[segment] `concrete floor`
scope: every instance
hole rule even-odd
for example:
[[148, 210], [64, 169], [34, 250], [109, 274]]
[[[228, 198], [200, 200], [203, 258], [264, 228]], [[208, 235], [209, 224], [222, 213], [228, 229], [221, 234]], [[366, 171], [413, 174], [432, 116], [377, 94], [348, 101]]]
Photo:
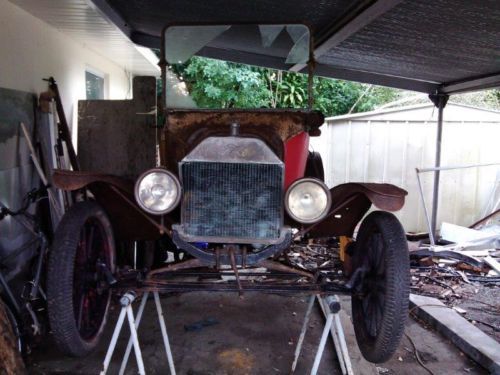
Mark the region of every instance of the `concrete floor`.
[[[178, 374], [201, 375], [289, 374], [296, 343], [307, 304], [307, 297], [288, 297], [265, 294], [246, 294], [241, 298], [234, 294], [208, 293], [193, 293], [162, 298], [163, 305], [175, 363]], [[411, 320], [406, 331], [412, 338], [428, 367], [436, 374], [480, 374], [487, 373], [440, 336]], [[105, 339], [96, 352], [84, 360], [65, 358], [51, 344], [33, 350], [28, 366], [30, 374], [97, 374], [100, 369], [118, 313], [116, 309], [112, 312]], [[168, 374], [168, 367], [153, 304], [150, 300], [139, 332], [147, 374]], [[397, 352], [391, 361], [378, 366], [378, 372], [386, 374], [428, 374], [416, 361], [411, 344], [405, 336]], [[315, 307], [301, 358], [297, 367], [296, 374], [307, 374], [311, 368], [324, 321], [319, 307]], [[338, 374], [334, 348], [329, 339], [318, 374]], [[128, 338], [122, 333], [109, 374], [116, 374]], [[214, 319], [219, 323], [196, 331], [185, 331], [184, 326], [208, 318]], [[135, 358], [131, 357], [127, 374], [136, 374]], [[349, 315], [349, 301], [343, 298], [343, 307]], [[348, 336], [348, 345], [355, 345], [354, 337]], [[346, 329], [352, 332], [352, 326]]]

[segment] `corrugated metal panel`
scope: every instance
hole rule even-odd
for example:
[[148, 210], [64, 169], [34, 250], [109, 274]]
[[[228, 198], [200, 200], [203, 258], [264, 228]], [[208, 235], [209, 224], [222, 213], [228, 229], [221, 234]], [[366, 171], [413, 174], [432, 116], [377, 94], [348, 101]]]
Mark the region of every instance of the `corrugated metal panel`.
[[[7, 207], [13, 210], [17, 210], [21, 208], [25, 194], [39, 186], [39, 179], [30, 160], [30, 155], [26, 140], [22, 134], [19, 123], [23, 121], [31, 135], [34, 128], [34, 105], [36, 98], [35, 94], [14, 90], [0, 88], [0, 124], [1, 128], [0, 137], [0, 181], [0, 201]], [[0, 258], [6, 266], [6, 270], [2, 269], [7, 280], [26, 269], [25, 266], [36, 249], [35, 237], [16, 219], [8, 215], [0, 221]], [[16, 249], [28, 244], [26, 251], [14, 256]], [[29, 209], [31, 214], [35, 214], [34, 205]]]
[[475, 76], [498, 73], [499, 69], [500, 33], [499, 27], [500, 17], [500, 9], [498, 0], [484, 0], [480, 1], [460, 0], [421, 0], [417, 1], [404, 1], [317, 60], [321, 63], [356, 70], [367, 71], [396, 76], [413, 78], [426, 81], [443, 82], [457, 81]]
[[[433, 166], [435, 155], [436, 123], [430, 115], [430, 121], [422, 120], [422, 114], [417, 111], [410, 110], [398, 113], [398, 118], [393, 120], [377, 120], [377, 114], [363, 118], [344, 118], [338, 121], [331, 117], [323, 128], [321, 137], [312, 139], [312, 147], [323, 155], [326, 181], [330, 187], [347, 182], [388, 182], [408, 190], [409, 194], [405, 206], [397, 215], [402, 221], [407, 231], [421, 231], [426, 230], [425, 218], [418, 190], [415, 169]], [[442, 171], [438, 223], [445, 221], [468, 226], [481, 217], [495, 188], [499, 183], [500, 167], [496, 166], [452, 171]], [[442, 165], [464, 165], [484, 163], [499, 162], [498, 141], [500, 137], [500, 114], [496, 114], [497, 122], [491, 118], [493, 112], [470, 109], [476, 121], [449, 121], [443, 124]], [[422, 174], [426, 202], [431, 206], [433, 173]], [[451, 105], [445, 109], [444, 118], [453, 117], [452, 111], [467, 111], [466, 107], [461, 108]]]
[[46, 22], [89, 48], [102, 55], [136, 75], [159, 75], [159, 69], [142, 54], [130, 40], [89, 1], [83, 0], [9, 0], [38, 18]]
[[291, 23], [305, 21], [310, 25], [315, 25], [318, 29], [322, 29], [341, 18], [348, 9], [357, 5], [361, 1], [345, 0], [311, 0], [307, 1], [299, 0], [287, 0], [286, 2], [262, 0], [242, 1], [213, 0], [209, 1], [187, 0], [172, 0], [168, 1], [158, 0], [139, 1], [121, 0], [106, 0], [128, 23], [136, 31], [155, 36], [159, 36], [164, 26], [169, 23], [237, 23]]
[[[164, 25], [171, 23], [236, 23], [279, 23], [302, 22], [311, 26], [318, 49], [316, 69], [317, 74], [334, 78], [351, 80], [430, 93], [440, 90], [454, 92], [496, 87], [500, 82], [499, 58], [500, 44], [500, 2], [496, 0], [376, 0], [328, 0], [256, 0], [208, 1], [186, 0], [92, 0], [105, 12], [114, 16], [114, 21], [125, 29], [134, 41], [145, 46], [159, 48], [161, 31]], [[274, 68], [288, 69], [270, 54], [255, 51], [243, 54], [221, 46], [211, 49], [209, 57]], [[324, 50], [322, 45], [325, 40], [332, 43], [327, 43]]]

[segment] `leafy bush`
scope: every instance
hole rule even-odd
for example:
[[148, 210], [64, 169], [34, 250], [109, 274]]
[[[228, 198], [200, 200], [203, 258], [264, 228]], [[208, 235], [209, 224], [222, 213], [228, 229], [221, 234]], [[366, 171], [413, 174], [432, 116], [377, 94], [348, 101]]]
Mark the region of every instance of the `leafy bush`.
[[[307, 86], [307, 75], [290, 72], [286, 72], [240, 64], [198, 57], [193, 57], [186, 64], [171, 66], [172, 71], [185, 83], [190, 94], [199, 107], [206, 108], [306, 108], [308, 103]], [[377, 105], [389, 102], [396, 98], [398, 91], [388, 88], [378, 87], [352, 82], [319, 77], [314, 77], [314, 108], [322, 111], [326, 116], [330, 116], [348, 113], [355, 104], [354, 112], [367, 111], [373, 109]]]

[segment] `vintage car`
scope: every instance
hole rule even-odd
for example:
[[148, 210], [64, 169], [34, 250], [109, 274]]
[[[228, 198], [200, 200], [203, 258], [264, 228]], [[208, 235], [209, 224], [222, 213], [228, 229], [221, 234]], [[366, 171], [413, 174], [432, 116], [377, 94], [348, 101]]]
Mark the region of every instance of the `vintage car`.
[[[310, 52], [311, 41], [309, 29], [303, 25], [174, 25], [164, 29], [160, 65], [162, 70], [163, 96], [158, 107], [158, 163], [132, 181], [117, 176], [81, 171], [55, 171], [54, 184], [65, 190], [84, 190], [87, 198], [73, 206], [65, 215], [56, 233], [49, 260], [48, 291], [49, 313], [53, 334], [60, 348], [71, 355], [81, 356], [93, 349], [101, 336], [113, 290], [150, 288], [161, 291], [226, 290], [242, 292], [259, 291], [286, 293], [348, 293], [352, 295], [352, 309], [355, 332], [362, 354], [371, 362], [385, 362], [394, 352], [402, 335], [407, 314], [409, 290], [409, 259], [405, 232], [394, 215], [384, 211], [373, 211], [364, 218], [372, 205], [387, 211], [398, 211], [404, 203], [406, 192], [394, 185], [370, 183], [348, 183], [328, 189], [323, 180], [323, 167], [319, 154], [309, 152], [309, 138], [319, 135], [324, 119], [322, 114], [312, 109], [312, 78], [314, 57]], [[209, 56], [212, 46], [226, 46], [233, 49], [263, 51], [283, 60], [283, 64], [309, 64], [309, 108], [305, 110], [271, 109], [204, 109], [172, 108], [167, 101], [167, 75], [169, 66], [184, 62], [194, 55]], [[283, 256], [296, 241], [325, 237], [341, 239], [341, 272], [309, 272], [289, 264]], [[166, 246], [185, 253], [182, 260], [164, 264], [152, 264], [141, 272], [117, 267], [117, 245], [125, 239], [151, 241], [157, 251], [164, 251]], [[191, 282], [177, 276], [196, 269], [215, 274], [221, 270], [235, 274], [235, 282]], [[270, 275], [286, 276], [283, 282], [249, 281], [239, 274], [243, 268], [265, 268]], [[355, 240], [354, 232], [362, 218]], [[289, 275], [297, 276], [295, 281], [290, 281]]]

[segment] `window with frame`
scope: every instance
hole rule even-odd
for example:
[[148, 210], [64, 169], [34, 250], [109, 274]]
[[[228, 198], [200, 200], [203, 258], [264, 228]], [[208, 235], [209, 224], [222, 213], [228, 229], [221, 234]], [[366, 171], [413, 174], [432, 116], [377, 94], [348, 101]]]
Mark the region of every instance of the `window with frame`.
[[86, 85], [86, 99], [91, 100], [100, 99], [104, 99], [104, 77], [98, 75], [94, 73], [87, 70], [85, 73]]

